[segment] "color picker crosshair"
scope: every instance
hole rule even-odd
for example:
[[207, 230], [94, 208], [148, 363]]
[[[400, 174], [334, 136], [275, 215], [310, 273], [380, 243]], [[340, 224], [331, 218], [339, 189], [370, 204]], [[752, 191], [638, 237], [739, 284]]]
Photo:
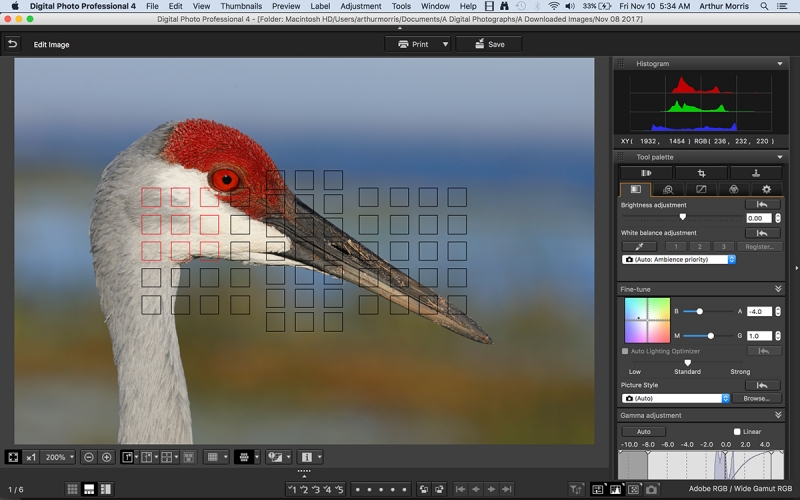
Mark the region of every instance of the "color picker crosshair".
[[670, 343], [670, 298], [625, 298], [625, 343]]

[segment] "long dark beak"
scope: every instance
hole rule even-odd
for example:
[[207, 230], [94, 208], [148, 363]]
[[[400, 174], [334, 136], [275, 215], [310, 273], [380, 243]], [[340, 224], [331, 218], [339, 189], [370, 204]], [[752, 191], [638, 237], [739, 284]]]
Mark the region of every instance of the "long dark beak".
[[311, 268], [355, 284], [458, 334], [481, 343], [493, 344], [492, 339], [474, 320], [430, 289], [422, 285], [387, 262], [293, 196], [288, 195], [284, 214], [266, 217], [264, 222], [277, 228], [286, 234], [293, 242], [292, 247], [281, 254], [286, 258], [303, 264]]

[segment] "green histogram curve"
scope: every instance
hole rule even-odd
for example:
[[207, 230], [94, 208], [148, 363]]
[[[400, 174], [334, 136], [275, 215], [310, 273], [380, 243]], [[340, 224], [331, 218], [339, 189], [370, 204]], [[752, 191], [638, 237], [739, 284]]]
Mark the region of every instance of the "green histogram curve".
[[[675, 112], [690, 113], [726, 113], [733, 112], [726, 109], [722, 104], [718, 107], [714, 109], [704, 109], [684, 103], [682, 106], [677, 99], [675, 103], [668, 109], [663, 112], [671, 113]], [[740, 110], [736, 112], [754, 112], [752, 111], [748, 111]]]

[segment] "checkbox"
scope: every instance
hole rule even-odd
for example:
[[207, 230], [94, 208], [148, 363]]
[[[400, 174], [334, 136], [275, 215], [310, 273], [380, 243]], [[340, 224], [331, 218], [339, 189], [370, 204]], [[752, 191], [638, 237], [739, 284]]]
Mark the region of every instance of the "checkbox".
[[409, 205], [410, 192], [409, 188], [390, 188], [390, 207], [408, 207]]
[[233, 261], [249, 262], [251, 260], [250, 247], [250, 241], [234, 241], [230, 243], [230, 260]]
[[448, 287], [455, 288], [463, 288], [467, 286], [467, 268], [448, 268]]
[[170, 234], [175, 235], [190, 235], [190, 215], [170, 215]]
[[231, 295], [230, 300], [230, 315], [250, 315], [250, 295]]
[[295, 190], [314, 190], [314, 170], [296, 170], [295, 173]]
[[363, 288], [367, 289], [379, 287], [378, 270], [377, 268], [363, 268], [359, 270], [359, 280], [358, 285]]
[[438, 235], [438, 215], [419, 215], [419, 235]]
[[324, 304], [323, 304], [325, 308], [343, 308], [343, 290], [339, 289], [325, 289], [324, 292]]
[[314, 281], [315, 271], [312, 270], [295, 267], [295, 285], [313, 285]]
[[188, 262], [191, 258], [191, 251], [190, 253], [191, 243], [188, 241], [170, 241], [170, 260], [174, 262]]
[[140, 196], [142, 208], [152, 208], [161, 207], [162, 202], [161, 198], [162, 194], [161, 192], [161, 188], [157, 187], [143, 187], [141, 190], [141, 196]]
[[220, 260], [220, 245], [219, 241], [200, 241], [200, 261], [203, 262], [203, 261], [210, 262], [208, 261], [216, 262]]
[[467, 241], [449, 241], [448, 244], [448, 261], [467, 261]]
[[448, 199], [448, 207], [467, 207], [467, 188], [460, 188], [452, 187], [448, 189], [447, 193]]
[[343, 195], [339, 194], [324, 194], [324, 212], [330, 214], [343, 214]]
[[454, 315], [463, 315], [467, 314], [467, 295], [448, 295], [447, 299], [450, 305], [449, 308], [449, 314]]
[[250, 217], [246, 215], [230, 215], [230, 235], [250, 235]]
[[200, 287], [209, 288], [216, 288], [220, 286], [219, 281], [219, 268], [200, 268]]
[[314, 205], [314, 195], [309, 193], [310, 194], [297, 194], [295, 200], [295, 213], [304, 213], [304, 211], [300, 205], [300, 203], [304, 204], [313, 211], [315, 210]]
[[200, 215], [200, 235], [220, 235], [220, 228], [219, 215]]
[[410, 252], [409, 249], [409, 241], [390, 241], [390, 260], [395, 261], [408, 261]]
[[324, 170], [324, 190], [343, 190], [343, 170]]
[[162, 222], [161, 215], [155, 214], [146, 214], [141, 216], [140, 221], [140, 233], [143, 235], [161, 235], [162, 231], [161, 222]]
[[190, 295], [173, 295], [172, 314], [175, 315], [190, 315]]
[[161, 296], [157, 295], [142, 295], [141, 298], [141, 315], [161, 315]]
[[448, 215], [447, 222], [447, 230], [449, 235], [467, 235], [467, 215]]
[[314, 312], [295, 312], [295, 332], [314, 332]]
[[233, 288], [250, 288], [250, 268], [230, 268], [230, 286]]
[[409, 215], [390, 215], [390, 234], [395, 235], [409, 235]]
[[314, 308], [314, 289], [295, 289], [295, 308]]
[[420, 241], [419, 244], [419, 261], [438, 261], [438, 241]]
[[379, 207], [379, 188], [373, 187], [365, 187], [363, 188], [359, 188], [359, 207]]
[[379, 241], [361, 241], [362, 245], [369, 250], [375, 254], [373, 255], [362, 255], [362, 259], [366, 261], [370, 261], [379, 260], [380, 258], [375, 256], [379, 256]]
[[286, 283], [285, 274], [286, 267], [284, 266], [270, 265], [266, 267], [266, 285], [283, 285]]
[[390, 315], [409, 315], [409, 297], [402, 295], [394, 295], [390, 297]]
[[364, 315], [377, 315], [378, 313], [379, 305], [378, 296], [374, 295], [359, 295], [359, 314]]
[[143, 262], [152, 262], [161, 261], [161, 242], [157, 241], [142, 241], [141, 246], [140, 257]]
[[399, 268], [391, 270], [390, 277], [391, 282], [397, 286], [404, 287], [408, 287], [410, 282], [409, 281], [409, 275], [408, 277], [409, 269], [407, 268]]
[[364, 235], [375, 235], [379, 234], [379, 215], [359, 215], [359, 234]]
[[419, 188], [419, 207], [438, 207], [438, 188], [433, 187], [433, 188], [427, 187], [429, 188]]
[[250, 198], [251, 194], [249, 188], [243, 188], [241, 187], [237, 189], [237, 194], [234, 198], [229, 196], [222, 199], [228, 200], [232, 207], [250, 207]]
[[266, 332], [285, 332], [285, 313], [281, 312], [266, 312]]
[[266, 289], [266, 308], [285, 308], [285, 289]]
[[200, 295], [200, 315], [219, 315], [219, 295]]
[[171, 268], [171, 287], [176, 288], [185, 288], [190, 287], [190, 282], [191, 274], [189, 268]]
[[200, 207], [219, 207], [219, 197], [215, 194], [217, 193], [210, 188], [204, 188], [200, 188]]
[[343, 332], [343, 313], [339, 312], [324, 312], [324, 332]]
[[148, 288], [161, 288], [161, 268], [141, 268], [141, 286]]
[[438, 268], [419, 268], [419, 283], [424, 286], [430, 288], [434, 288], [438, 287]]
[[186, 187], [175, 187], [170, 189], [170, 207], [181, 207], [183, 208], [190, 207], [190, 188]]
[[329, 285], [340, 285], [343, 283], [343, 279], [338, 276], [343, 276], [343, 266], [339, 265], [324, 265], [324, 284]]

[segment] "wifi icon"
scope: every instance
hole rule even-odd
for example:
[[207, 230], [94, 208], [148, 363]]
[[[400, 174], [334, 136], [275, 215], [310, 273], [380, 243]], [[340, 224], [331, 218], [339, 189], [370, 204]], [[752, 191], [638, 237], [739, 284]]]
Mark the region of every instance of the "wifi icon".
[[553, 10], [555, 10], [559, 7], [560, 3], [558, 2], [552, 1], [554, 2], [549, 2], [548, 6], [549, 5]]

